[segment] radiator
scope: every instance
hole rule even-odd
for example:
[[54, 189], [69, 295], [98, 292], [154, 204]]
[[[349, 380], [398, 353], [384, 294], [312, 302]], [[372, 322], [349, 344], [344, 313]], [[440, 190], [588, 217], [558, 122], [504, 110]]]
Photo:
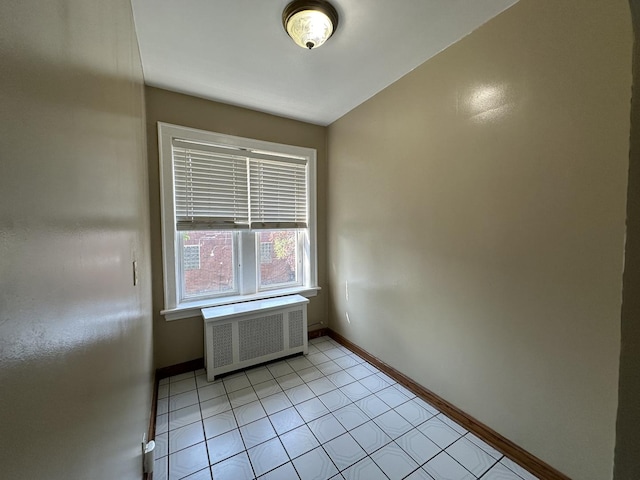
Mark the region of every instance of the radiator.
[[202, 309], [205, 331], [205, 364], [208, 380], [212, 381], [218, 375], [276, 359], [285, 356], [301, 352], [307, 354], [308, 350], [307, 335], [307, 317], [306, 306], [309, 300], [299, 295], [292, 295], [283, 297], [241, 303]]

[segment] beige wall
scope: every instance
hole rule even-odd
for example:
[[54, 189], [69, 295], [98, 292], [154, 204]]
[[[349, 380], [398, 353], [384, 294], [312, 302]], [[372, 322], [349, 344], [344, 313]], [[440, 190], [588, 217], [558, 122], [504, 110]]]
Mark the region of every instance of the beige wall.
[[[48, 2], [25, 0], [17, 2], [3, 2], [0, 8], [0, 126], [1, 134], [0, 175], [0, 468], [2, 479], [140, 479], [142, 468], [140, 442], [148, 427], [152, 388], [152, 339], [147, 177], [142, 72], [129, 1], [52, 0]], [[136, 258], [139, 264], [140, 284], [132, 286], [132, 261]]]
[[203, 357], [203, 325], [201, 317], [170, 321], [166, 321], [159, 313], [164, 307], [162, 264], [157, 134], [157, 121], [165, 122], [178, 125], [261, 140], [313, 148], [317, 150], [317, 188], [318, 266], [318, 281], [322, 289], [316, 297], [311, 298], [308, 310], [309, 330], [326, 326], [327, 304], [325, 259], [326, 255], [326, 151], [326, 128], [198, 98], [147, 86], [146, 96], [151, 216], [153, 279], [153, 294], [155, 357], [156, 367], [160, 368]]
[[330, 302], [330, 327], [571, 477], [588, 480], [612, 478], [620, 346], [620, 318], [629, 135], [632, 33], [629, 6], [624, 0], [524, 0], [329, 126], [328, 231]]

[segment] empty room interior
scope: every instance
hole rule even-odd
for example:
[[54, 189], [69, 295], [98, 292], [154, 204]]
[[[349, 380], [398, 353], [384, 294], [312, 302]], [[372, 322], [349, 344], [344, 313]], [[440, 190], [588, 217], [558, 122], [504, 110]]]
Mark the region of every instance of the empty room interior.
[[[0, 479], [21, 479], [220, 479], [633, 480], [640, 479], [640, 103], [634, 94], [640, 68], [636, 34], [640, 2], [633, 0], [307, 0], [112, 0], [3, 0], [0, 4], [0, 126]], [[321, 23], [324, 36], [308, 30]]]

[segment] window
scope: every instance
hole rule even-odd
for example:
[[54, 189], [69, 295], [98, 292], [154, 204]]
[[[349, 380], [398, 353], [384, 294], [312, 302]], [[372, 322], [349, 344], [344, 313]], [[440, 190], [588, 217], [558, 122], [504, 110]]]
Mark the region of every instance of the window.
[[165, 296], [165, 316], [170, 319], [192, 316], [191, 310], [202, 307], [297, 292], [314, 295], [317, 288], [315, 230], [315, 149], [264, 142], [159, 123], [160, 164]]

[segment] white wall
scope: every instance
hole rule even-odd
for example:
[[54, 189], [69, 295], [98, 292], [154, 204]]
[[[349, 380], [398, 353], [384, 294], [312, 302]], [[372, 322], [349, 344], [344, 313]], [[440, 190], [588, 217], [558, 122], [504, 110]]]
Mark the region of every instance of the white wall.
[[[47, 0], [4, 1], [0, 6], [0, 244], [0, 474], [3, 479], [141, 479], [140, 441], [148, 426], [152, 387], [152, 344], [149, 233], [143, 85], [141, 67], [129, 1]], [[132, 260], [138, 260], [140, 283], [132, 286]]]
[[632, 34], [629, 7], [625, 0], [523, 0], [331, 125], [328, 137], [329, 178], [328, 191], [330, 327], [572, 478], [587, 480], [612, 478], [620, 346], [620, 319], [629, 139]]

